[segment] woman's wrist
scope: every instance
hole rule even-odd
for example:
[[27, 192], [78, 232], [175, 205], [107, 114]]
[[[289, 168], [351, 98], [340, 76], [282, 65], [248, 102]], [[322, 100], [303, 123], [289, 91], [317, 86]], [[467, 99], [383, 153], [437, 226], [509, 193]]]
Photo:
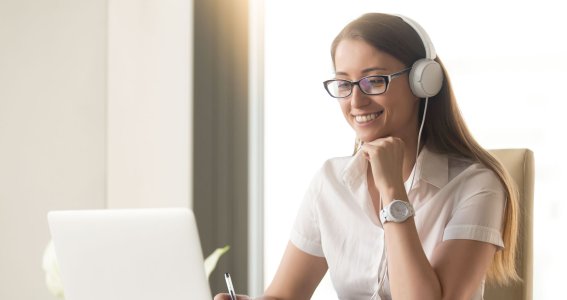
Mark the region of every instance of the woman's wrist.
[[404, 183], [403, 185], [403, 183], [404, 182], [381, 189], [383, 190], [380, 190], [380, 194], [383, 206], [389, 205], [392, 201], [396, 200], [409, 201], [406, 193]]

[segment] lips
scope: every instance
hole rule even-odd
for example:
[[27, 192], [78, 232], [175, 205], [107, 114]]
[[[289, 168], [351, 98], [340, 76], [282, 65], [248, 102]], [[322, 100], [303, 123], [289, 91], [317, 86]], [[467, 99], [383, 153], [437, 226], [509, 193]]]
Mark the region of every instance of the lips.
[[352, 115], [357, 124], [363, 124], [368, 123], [376, 119], [383, 114], [383, 111], [379, 111], [379, 112], [370, 113], [368, 114]]

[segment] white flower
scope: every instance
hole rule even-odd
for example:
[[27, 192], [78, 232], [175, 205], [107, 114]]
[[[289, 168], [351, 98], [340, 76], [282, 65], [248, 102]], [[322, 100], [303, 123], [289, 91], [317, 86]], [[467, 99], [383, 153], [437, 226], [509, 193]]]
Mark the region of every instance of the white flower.
[[60, 275], [59, 267], [56, 256], [54, 247], [52, 241], [50, 241], [47, 246], [44, 252], [42, 266], [45, 273], [45, 278], [47, 287], [51, 293], [60, 299], [64, 299], [64, 294], [63, 287]]

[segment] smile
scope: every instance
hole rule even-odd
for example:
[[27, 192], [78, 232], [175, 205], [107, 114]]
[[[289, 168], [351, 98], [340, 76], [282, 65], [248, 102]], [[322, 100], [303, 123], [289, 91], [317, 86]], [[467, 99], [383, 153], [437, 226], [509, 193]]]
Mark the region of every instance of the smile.
[[361, 115], [353, 115], [354, 118], [357, 123], [362, 124], [370, 122], [376, 119], [381, 115], [383, 114], [383, 110], [379, 112]]

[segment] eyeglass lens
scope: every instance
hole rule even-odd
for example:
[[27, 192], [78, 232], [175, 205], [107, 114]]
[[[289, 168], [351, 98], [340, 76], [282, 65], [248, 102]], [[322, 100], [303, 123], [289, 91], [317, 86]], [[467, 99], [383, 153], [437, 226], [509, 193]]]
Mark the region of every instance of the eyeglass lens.
[[378, 94], [384, 93], [386, 89], [386, 82], [385, 78], [377, 76], [371, 76], [362, 79], [358, 82], [351, 83], [350, 81], [342, 80], [335, 80], [327, 82], [327, 88], [330, 94], [334, 97], [338, 97], [340, 98], [349, 96], [352, 93], [353, 85], [358, 84], [360, 88], [364, 93], [373, 95]]

